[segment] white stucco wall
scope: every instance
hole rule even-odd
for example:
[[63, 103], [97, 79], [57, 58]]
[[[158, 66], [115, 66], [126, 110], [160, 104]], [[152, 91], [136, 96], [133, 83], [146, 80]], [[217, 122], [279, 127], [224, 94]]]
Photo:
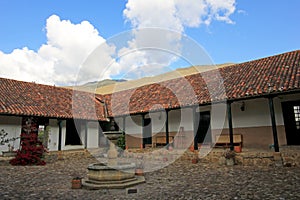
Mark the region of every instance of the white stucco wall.
[[135, 116], [130, 116], [126, 117], [126, 133], [129, 134], [140, 134], [142, 131], [142, 117], [141, 115], [137, 115]]
[[99, 135], [99, 123], [97, 122], [88, 122], [88, 135], [87, 139], [88, 139], [87, 147], [90, 148], [96, 148], [98, 147]]
[[193, 130], [193, 116], [192, 109], [190, 108], [184, 108], [186, 109], [171, 110], [169, 113], [169, 131], [172, 132], [177, 132], [179, 129], [179, 127], [183, 127], [185, 131], [189, 131]]
[[[9, 116], [0, 116], [0, 130], [4, 129], [5, 132], [8, 133], [7, 139], [15, 137], [20, 137], [21, 131], [21, 127], [22, 119], [21, 117]], [[18, 149], [19, 147], [20, 140], [18, 139], [9, 143], [12, 145], [13, 145], [14, 149]], [[8, 143], [4, 144], [6, 145], [0, 145], [0, 151], [8, 151]]]
[[[51, 151], [56, 151], [58, 150], [59, 132], [59, 128], [57, 119], [50, 119], [49, 122], [49, 132], [48, 149]], [[66, 129], [66, 122], [64, 119], [62, 122], [62, 141], [61, 139], [62, 145], [62, 150], [64, 149]]]
[[[268, 99], [260, 98], [261, 99], [245, 100], [245, 110], [243, 111], [240, 109], [242, 102], [236, 102], [232, 103], [233, 128], [258, 127], [271, 126], [270, 112], [269, 110]], [[172, 110], [169, 113], [169, 131], [172, 132], [178, 131], [178, 127], [184, 127], [185, 131], [193, 131], [193, 114], [191, 108], [184, 108], [186, 109]], [[211, 111], [211, 129], [219, 129], [228, 128], [226, 104], [215, 104], [212, 106], [200, 106], [198, 111], [202, 112], [207, 111]], [[146, 115], [146, 117], [150, 117], [152, 120], [152, 129], [154, 134], [158, 132], [165, 132], [164, 124], [165, 122], [165, 112], [158, 112]], [[141, 115], [126, 117], [126, 132], [134, 134], [137, 133], [141, 133]], [[281, 103], [282, 99], [278, 98], [274, 98], [274, 104], [276, 121], [277, 125], [284, 125], [281, 107]], [[122, 118], [120, 118], [116, 120], [122, 125]]]

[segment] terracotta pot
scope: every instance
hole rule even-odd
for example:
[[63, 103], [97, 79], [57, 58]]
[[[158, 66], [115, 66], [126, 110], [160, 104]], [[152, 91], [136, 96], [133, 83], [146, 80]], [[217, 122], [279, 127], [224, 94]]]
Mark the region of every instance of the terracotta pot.
[[82, 186], [81, 179], [73, 179], [71, 183], [72, 183], [72, 189], [80, 189]]
[[139, 176], [143, 176], [144, 172], [142, 168], [136, 168], [135, 171], [135, 175]]
[[240, 146], [234, 146], [234, 151], [238, 153], [242, 152], [242, 147]]

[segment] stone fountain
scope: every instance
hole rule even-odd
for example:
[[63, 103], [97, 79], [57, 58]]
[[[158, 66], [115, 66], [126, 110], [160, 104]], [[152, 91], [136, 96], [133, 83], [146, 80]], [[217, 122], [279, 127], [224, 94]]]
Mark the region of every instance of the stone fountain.
[[110, 146], [107, 153], [108, 163], [96, 163], [88, 165], [88, 172], [87, 179], [83, 179], [82, 182], [83, 187], [89, 189], [109, 189], [124, 188], [132, 186], [141, 183], [145, 182], [145, 178], [142, 176], [135, 176], [135, 167], [136, 169], [135, 163], [121, 163], [117, 161], [118, 156], [118, 152], [116, 148], [117, 139], [124, 133], [120, 131], [115, 131], [115, 125], [113, 120], [111, 123], [111, 131], [103, 132], [103, 133], [107, 138], [110, 142]]

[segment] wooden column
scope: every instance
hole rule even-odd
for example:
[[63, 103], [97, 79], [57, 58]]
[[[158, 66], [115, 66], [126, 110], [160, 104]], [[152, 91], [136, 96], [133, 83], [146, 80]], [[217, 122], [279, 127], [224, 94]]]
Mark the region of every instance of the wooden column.
[[123, 131], [125, 135], [126, 127], [126, 116], [123, 116], [123, 123], [122, 127], [123, 125]]
[[142, 138], [141, 145], [141, 149], [144, 148], [145, 148], [144, 141], [144, 131], [145, 121], [144, 123], [145, 118], [145, 114], [142, 114]]
[[275, 152], [279, 152], [279, 146], [278, 142], [277, 129], [275, 115], [274, 108], [273, 97], [269, 97], [268, 100], [269, 100], [269, 104], [270, 114], [272, 126], [273, 135], [274, 145]]
[[169, 115], [169, 110], [166, 110], [166, 119], [165, 124], [166, 138], [166, 145], [170, 144], [169, 143], [169, 117], [168, 113]]
[[87, 149], [88, 137], [88, 122], [86, 119], [85, 124], [85, 137], [84, 148]]
[[62, 120], [58, 120], [59, 131], [58, 144], [58, 151], [61, 151], [62, 149]]
[[197, 133], [199, 126], [198, 128], [199, 124], [199, 117], [196, 116], [200, 114], [196, 112], [196, 108], [198, 107], [194, 106], [196, 107], [192, 107], [193, 117], [193, 124], [194, 140], [194, 150], [198, 150], [198, 140]]
[[231, 106], [232, 102], [227, 102], [227, 108], [228, 124], [229, 129], [230, 145], [230, 150], [234, 150], [233, 137], [233, 132], [232, 121], [232, 117]]

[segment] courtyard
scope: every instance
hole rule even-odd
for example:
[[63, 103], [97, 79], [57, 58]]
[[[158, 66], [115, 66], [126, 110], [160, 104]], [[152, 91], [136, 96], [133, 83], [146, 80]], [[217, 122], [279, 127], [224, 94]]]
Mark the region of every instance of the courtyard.
[[217, 163], [199, 162], [195, 164], [188, 160], [178, 160], [168, 166], [157, 171], [145, 173], [146, 183], [131, 187], [137, 189], [137, 193], [128, 194], [126, 189], [95, 190], [79, 189], [71, 189], [71, 180], [75, 177], [86, 177], [88, 164], [97, 162], [97, 160], [90, 156], [77, 155], [59, 160], [54, 160], [49, 162], [44, 166], [13, 166], [9, 165], [7, 160], [2, 160], [0, 168], [1, 172], [0, 191], [1, 199], [300, 199], [300, 167], [273, 167], [243, 166], [239, 165], [231, 166], [221, 166]]

